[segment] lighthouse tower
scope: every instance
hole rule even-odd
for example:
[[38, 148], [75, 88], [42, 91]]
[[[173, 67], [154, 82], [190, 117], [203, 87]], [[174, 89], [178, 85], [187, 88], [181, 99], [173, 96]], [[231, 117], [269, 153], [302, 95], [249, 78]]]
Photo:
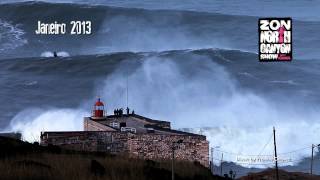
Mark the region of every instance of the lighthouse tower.
[[91, 119], [105, 119], [106, 117], [106, 111], [104, 109], [104, 103], [99, 99], [101, 98], [98, 98], [93, 107]]

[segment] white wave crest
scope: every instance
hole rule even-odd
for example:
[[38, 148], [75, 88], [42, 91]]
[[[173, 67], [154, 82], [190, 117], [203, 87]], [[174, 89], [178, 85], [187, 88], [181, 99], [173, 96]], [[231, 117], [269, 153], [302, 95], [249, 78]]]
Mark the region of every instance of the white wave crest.
[[[44, 51], [46, 52], [41, 53], [41, 57], [54, 57], [54, 53], [49, 51]], [[70, 57], [70, 54], [69, 53], [64, 51], [59, 51], [61, 52], [57, 52], [57, 56], [60, 57]]]
[[280, 81], [282, 80], [274, 80], [269, 82], [272, 83], [284, 84], [295, 85], [300, 85], [298, 83], [292, 80], [286, 80]]

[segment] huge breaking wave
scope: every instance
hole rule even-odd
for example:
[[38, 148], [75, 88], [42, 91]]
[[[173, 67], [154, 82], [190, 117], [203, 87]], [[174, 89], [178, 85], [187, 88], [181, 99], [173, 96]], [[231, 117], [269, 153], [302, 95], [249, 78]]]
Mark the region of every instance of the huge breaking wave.
[[[187, 50], [146, 53], [121, 53], [92, 56], [83, 56], [63, 58], [57, 61], [53, 58], [45, 59], [32, 58], [25, 60], [1, 60], [2, 72], [7, 71], [13, 76], [23, 73], [26, 79], [32, 79], [38, 82], [31, 86], [23, 86], [24, 92], [15, 91], [16, 96], [25, 95], [16, 111], [24, 110], [14, 116], [7, 129], [22, 132], [26, 140], [33, 141], [38, 139], [40, 131], [69, 130], [82, 130], [82, 117], [89, 115], [94, 97], [99, 95], [106, 102], [108, 112], [112, 112], [114, 108], [125, 107], [125, 99], [126, 79], [127, 73], [129, 80], [129, 106], [137, 113], [157, 119], [170, 120], [174, 128], [188, 128], [194, 131], [201, 128], [203, 133], [207, 134], [211, 146], [219, 146], [228, 151], [245, 154], [258, 154], [257, 150], [265, 144], [272, 132], [272, 126], [277, 126], [278, 133], [279, 152], [285, 152], [300, 148], [317, 141], [320, 125], [317, 121], [320, 111], [315, 105], [319, 103], [319, 86], [314, 84], [312, 80], [319, 75], [318, 71], [313, 71], [312, 67], [316, 69], [319, 64], [314, 61], [308, 63], [297, 62], [288, 65], [266, 64], [262, 65], [257, 62], [248, 64], [256, 59], [256, 55], [251, 53], [236, 51], [213, 49]], [[288, 77], [300, 85], [284, 84], [280, 87], [278, 84], [269, 82], [276, 78], [285, 81]], [[308, 154], [307, 150], [294, 155], [295, 159]], [[11, 82], [12, 89], [23, 85], [18, 82]], [[308, 86], [311, 94], [306, 95], [301, 92]], [[263, 154], [272, 154], [272, 147], [268, 147]], [[249, 73], [254, 77], [238, 75], [243, 71]], [[306, 66], [304, 70], [296, 71], [302, 63]], [[235, 161], [234, 157], [225, 156], [226, 160]], [[263, 69], [264, 73], [256, 69], [257, 65]], [[5, 85], [10, 85], [8, 81], [16, 78], [10, 77]], [[291, 138], [295, 138], [295, 144], [291, 143]], [[299, 136], [295, 131], [299, 127]], [[34, 98], [42, 94], [40, 99]]]

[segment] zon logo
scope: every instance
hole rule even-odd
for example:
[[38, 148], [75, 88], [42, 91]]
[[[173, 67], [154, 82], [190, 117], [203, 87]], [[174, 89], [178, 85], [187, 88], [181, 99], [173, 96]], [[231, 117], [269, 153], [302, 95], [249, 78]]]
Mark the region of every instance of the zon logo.
[[262, 61], [292, 61], [292, 18], [263, 18], [259, 20], [259, 60]]

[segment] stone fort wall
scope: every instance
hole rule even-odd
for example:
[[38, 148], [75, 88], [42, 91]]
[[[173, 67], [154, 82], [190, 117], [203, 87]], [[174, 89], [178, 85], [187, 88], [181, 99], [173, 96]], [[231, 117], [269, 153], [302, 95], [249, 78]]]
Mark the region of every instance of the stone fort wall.
[[[128, 144], [129, 151], [135, 156], [140, 158], [151, 159], [157, 159], [161, 158], [166, 159], [171, 159], [172, 155], [172, 147], [175, 146], [175, 158], [179, 160], [191, 161], [193, 162], [195, 161], [207, 167], [209, 166], [209, 144], [207, 140], [201, 136], [179, 135], [171, 135], [149, 134], [140, 134], [142, 135], [137, 135], [129, 139]], [[182, 139], [182, 143], [179, 144], [175, 143]]]
[[208, 168], [209, 164], [209, 144], [205, 137], [206, 136], [178, 135], [148, 134], [136, 134], [121, 132], [91, 131], [79, 131], [77, 132], [45, 132], [41, 134], [41, 145], [47, 145], [52, 144], [68, 149], [88, 151], [99, 151], [117, 154], [125, 153], [130, 155], [130, 156], [147, 159], [171, 159], [172, 151], [172, 147], [175, 142], [182, 140], [182, 144], [176, 145], [175, 158], [178, 160], [196, 161]]
[[41, 145], [47, 146], [48, 144], [59, 146], [66, 149], [86, 151], [97, 151], [113, 153], [124, 153], [128, 152], [128, 142], [127, 144], [128, 135], [125, 133], [114, 132], [100, 131], [75, 131], [73, 132], [47, 132], [41, 133]]

